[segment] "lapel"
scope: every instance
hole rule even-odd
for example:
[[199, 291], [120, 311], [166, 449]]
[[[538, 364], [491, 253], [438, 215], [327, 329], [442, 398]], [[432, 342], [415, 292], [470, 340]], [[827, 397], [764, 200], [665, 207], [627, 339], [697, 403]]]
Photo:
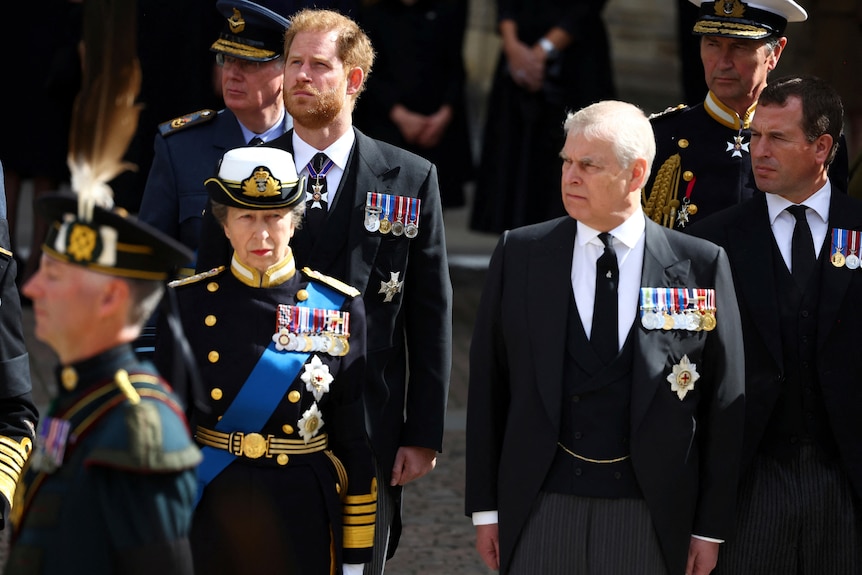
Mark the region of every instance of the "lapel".
[[[645, 413], [660, 383], [664, 381], [666, 375], [667, 339], [637, 325], [635, 329], [631, 426], [632, 431], [636, 430]], [[660, 226], [646, 218], [644, 258], [641, 282], [641, 287], [690, 287], [690, 259], [680, 260], [668, 241], [668, 235], [675, 233]]]
[[837, 228], [853, 230], [862, 230], [862, 215], [857, 203], [852, 201], [844, 194], [835, 192], [833, 187], [830, 204], [827, 236], [823, 250], [827, 251], [819, 259], [822, 271], [818, 315], [818, 350], [821, 349], [832, 327], [835, 323], [844, 301], [854, 273], [860, 273], [843, 267], [837, 268], [829, 261], [831, 253], [831, 234], [833, 229]]
[[347, 277], [349, 283], [364, 293], [366, 293], [371, 272], [382, 238], [380, 233], [368, 233], [364, 226], [364, 217], [367, 192], [372, 191], [389, 194], [408, 195], [406, 190], [397, 190], [393, 188], [400, 170], [400, 165], [390, 165], [377, 142], [354, 129], [356, 137], [350, 169], [356, 172], [350, 175], [355, 183], [353, 191], [340, 189], [339, 194], [346, 192], [340, 201], [351, 200], [351, 215], [348, 230], [348, 240], [350, 248]]
[[[547, 235], [536, 239], [530, 246], [527, 258], [525, 293], [528, 328], [525, 332], [524, 340], [530, 347], [526, 352], [532, 355], [536, 369], [536, 380], [541, 398], [548, 417], [555, 429], [559, 429], [563, 371], [565, 356], [569, 301], [572, 297], [571, 277], [572, 261], [577, 224], [575, 220], [565, 216]], [[525, 334], [539, 334], [530, 337]]]
[[771, 295], [777, 293], [775, 277], [775, 265], [784, 262], [775, 262], [775, 253], [774, 240], [770, 227], [765, 194], [760, 194], [751, 201], [753, 209], [739, 210], [740, 218], [729, 227], [727, 234], [726, 250], [734, 272], [736, 290], [739, 295], [739, 306], [747, 313], [777, 366], [783, 365], [783, 356], [780, 337], [780, 315], [777, 299]]

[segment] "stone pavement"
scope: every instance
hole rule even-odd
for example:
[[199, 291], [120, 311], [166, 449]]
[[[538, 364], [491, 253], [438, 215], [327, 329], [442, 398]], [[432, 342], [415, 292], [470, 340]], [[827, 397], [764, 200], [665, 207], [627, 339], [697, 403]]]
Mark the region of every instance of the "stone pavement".
[[[469, 342], [489, 256], [496, 242], [497, 237], [472, 233], [466, 230], [467, 208], [446, 212], [447, 240], [454, 296], [453, 363], [443, 453], [439, 456], [436, 469], [404, 490], [404, 531], [398, 551], [386, 568], [387, 575], [485, 575], [493, 572], [486, 568], [474, 548], [474, 531], [469, 519], [464, 514], [465, 430]], [[30, 355], [34, 395], [40, 410], [44, 410], [55, 392], [53, 372], [57, 358], [49, 348], [34, 338], [32, 308], [25, 308], [23, 318], [25, 337]], [[0, 538], [0, 569], [2, 565], [4, 542]]]

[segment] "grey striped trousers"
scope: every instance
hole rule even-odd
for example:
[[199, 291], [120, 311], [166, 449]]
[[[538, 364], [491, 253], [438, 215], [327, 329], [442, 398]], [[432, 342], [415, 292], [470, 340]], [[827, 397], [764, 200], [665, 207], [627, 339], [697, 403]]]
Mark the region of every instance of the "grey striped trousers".
[[667, 571], [648, 508], [642, 499], [602, 499], [541, 492], [516, 546], [509, 575], [667, 575]]
[[751, 468], [745, 475], [740, 486], [736, 535], [722, 546], [714, 575], [862, 575], [862, 534], [859, 502], [855, 500], [849, 480], [837, 461], [826, 461], [814, 445], [804, 445], [791, 460], [782, 462], [766, 456], [757, 456]]

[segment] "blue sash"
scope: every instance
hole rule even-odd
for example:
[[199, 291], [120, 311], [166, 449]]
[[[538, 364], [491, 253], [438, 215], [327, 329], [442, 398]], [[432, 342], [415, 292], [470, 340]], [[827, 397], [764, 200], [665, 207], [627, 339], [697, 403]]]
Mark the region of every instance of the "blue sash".
[[[217, 431], [228, 433], [239, 431], [248, 432], [260, 430], [269, 419], [309, 357], [310, 353], [296, 352], [280, 352], [276, 351], [274, 342], [270, 342], [235, 398], [215, 427]], [[198, 490], [195, 506], [199, 503], [206, 485], [210, 482], [238, 457], [228, 451], [205, 446], [202, 450], [204, 458], [198, 469]], [[305, 287], [309, 297], [304, 301], [297, 302], [296, 306], [324, 309], [340, 309], [345, 299], [344, 295], [325, 286], [310, 283]], [[263, 405], [268, 411], [261, 410]]]

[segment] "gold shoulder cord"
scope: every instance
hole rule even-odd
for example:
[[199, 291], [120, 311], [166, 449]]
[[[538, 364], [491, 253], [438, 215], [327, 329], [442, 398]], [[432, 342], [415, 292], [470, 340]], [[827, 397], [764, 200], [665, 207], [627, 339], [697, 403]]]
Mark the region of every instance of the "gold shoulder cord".
[[667, 159], [658, 170], [648, 200], [645, 196], [646, 192], [642, 189], [642, 201], [645, 214], [655, 222], [667, 227], [673, 230], [676, 220], [676, 213], [680, 206], [680, 202], [678, 198], [680, 175], [680, 156], [678, 152]]

